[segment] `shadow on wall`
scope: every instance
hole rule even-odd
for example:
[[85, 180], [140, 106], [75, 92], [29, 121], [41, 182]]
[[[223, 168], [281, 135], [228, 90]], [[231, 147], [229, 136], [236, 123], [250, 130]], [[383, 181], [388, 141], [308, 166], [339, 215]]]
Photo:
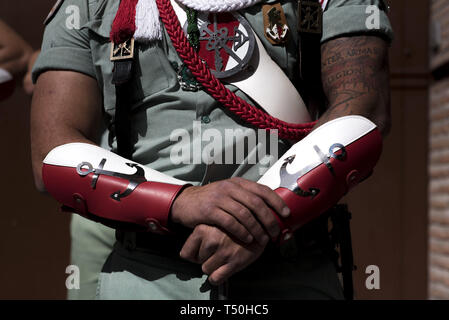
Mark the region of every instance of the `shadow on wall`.
[[[58, 205], [50, 198], [42, 195], [35, 190], [32, 176], [30, 156], [29, 121], [31, 99], [24, 94], [22, 88], [18, 87], [12, 97], [6, 101], [0, 102], [0, 165], [2, 169], [0, 191], [3, 199], [0, 214], [0, 299], [64, 299], [66, 295], [65, 282], [66, 277], [65, 270], [69, 262], [69, 216], [58, 212]], [[55, 1], [51, 0], [32, 1], [16, 0], [13, 5], [7, 1], [0, 1], [0, 18], [20, 33], [35, 49], [39, 49], [44, 28], [43, 22]]]

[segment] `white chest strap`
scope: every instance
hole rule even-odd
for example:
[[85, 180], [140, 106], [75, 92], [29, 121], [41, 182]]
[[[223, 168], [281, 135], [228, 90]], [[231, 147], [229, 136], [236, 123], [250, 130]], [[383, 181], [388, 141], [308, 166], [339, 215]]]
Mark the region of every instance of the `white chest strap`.
[[[310, 122], [311, 118], [305, 105], [303, 100], [294, 86], [282, 70], [271, 58], [258, 37], [253, 31], [256, 41], [258, 54], [255, 52], [249, 63], [252, 67], [253, 73], [242, 72], [234, 76], [222, 80], [229, 84], [234, 85], [255, 101], [270, 115], [288, 123], [299, 123]], [[187, 14], [176, 1], [170, 0], [182, 26], [187, 20]]]

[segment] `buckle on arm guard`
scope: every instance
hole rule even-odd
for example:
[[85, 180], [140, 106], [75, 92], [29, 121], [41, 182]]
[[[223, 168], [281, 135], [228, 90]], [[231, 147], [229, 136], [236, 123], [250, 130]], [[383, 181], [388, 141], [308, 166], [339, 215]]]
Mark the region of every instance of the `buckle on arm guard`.
[[56, 200], [75, 212], [93, 220], [102, 222], [107, 221], [144, 227], [147, 231], [164, 234], [169, 233], [169, 214], [174, 200], [184, 187], [189, 184], [128, 160], [99, 147], [83, 143], [71, 143], [54, 148], [44, 160], [42, 172], [44, 184], [47, 190]]
[[336, 204], [349, 190], [365, 179], [370, 176], [380, 156], [382, 149], [382, 137], [375, 124], [362, 116], [346, 116], [328, 122], [316, 129], [305, 138], [291, 147], [262, 177], [258, 182], [268, 186], [281, 196], [291, 211], [291, 215], [287, 218], [282, 218], [273, 212], [281, 228], [280, 241], [285, 241], [291, 238], [293, 232], [312, 220], [316, 218]]

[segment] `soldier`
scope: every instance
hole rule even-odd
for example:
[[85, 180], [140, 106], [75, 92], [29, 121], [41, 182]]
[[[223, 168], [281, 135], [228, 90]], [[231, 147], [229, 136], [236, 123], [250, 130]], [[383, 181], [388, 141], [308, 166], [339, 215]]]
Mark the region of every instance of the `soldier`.
[[[327, 215], [323, 215], [348, 189], [366, 177], [380, 155], [378, 131], [387, 134], [389, 127], [388, 47], [392, 34], [384, 2], [360, 0], [290, 1], [231, 0], [227, 1], [169, 0], [75, 1], [59, 1], [49, 18], [40, 55], [33, 72], [36, 87], [32, 110], [32, 151], [34, 172], [37, 188], [48, 191], [69, 210], [117, 229], [115, 246], [104, 264], [98, 285], [98, 297], [104, 299], [154, 299], [275, 298], [339, 299], [343, 297], [327, 232]], [[95, 266], [101, 264], [109, 248], [112, 232], [75, 215], [72, 222], [72, 262], [90, 271], [84, 277], [90, 285], [81, 297], [91, 297], [96, 277]], [[68, 28], [66, 23], [68, 7], [78, 7], [81, 28]], [[374, 30], [367, 27], [368, 5], [374, 4], [378, 10], [379, 23]], [[370, 118], [376, 125], [361, 117], [341, 117], [354, 114]], [[226, 140], [229, 131], [243, 133]], [[313, 129], [311, 136], [289, 148]], [[292, 183], [288, 172], [298, 172]], [[272, 128], [269, 135], [258, 134]], [[269, 145], [263, 153], [259, 146]], [[339, 144], [330, 143], [334, 136]]]

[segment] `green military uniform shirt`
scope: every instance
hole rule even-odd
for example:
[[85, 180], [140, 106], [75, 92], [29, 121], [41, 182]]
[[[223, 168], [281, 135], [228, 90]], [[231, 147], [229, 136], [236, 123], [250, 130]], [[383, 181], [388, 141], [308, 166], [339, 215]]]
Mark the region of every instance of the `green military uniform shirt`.
[[[252, 129], [227, 113], [215, 100], [204, 91], [188, 92], [182, 90], [178, 82], [176, 68], [182, 63], [165, 33], [162, 40], [138, 46], [132, 89], [128, 94], [133, 126], [132, 136], [136, 142], [133, 160], [174, 177], [198, 185], [235, 176], [239, 176], [256, 181], [273, 162], [289, 148], [289, 142], [276, 139], [277, 152], [270, 151], [255, 164], [252, 160], [257, 147], [249, 144], [243, 160], [235, 165], [209, 163], [210, 157], [195, 162], [195, 146], [201, 145], [200, 151], [204, 151], [210, 141], [196, 131], [217, 133], [223, 138], [227, 129], [240, 129], [247, 135]], [[109, 32], [120, 1], [94, 0], [66, 0], [46, 27], [41, 53], [34, 67], [33, 74], [34, 82], [42, 72], [50, 70], [68, 70], [82, 73], [96, 79], [103, 96], [105, 116], [104, 127], [108, 126], [115, 113], [115, 87], [111, 84], [113, 64], [110, 60]], [[68, 293], [71, 298], [90, 298], [94, 296], [97, 276], [114, 240], [112, 230], [74, 215], [72, 223], [72, 263], [81, 265], [81, 291]], [[380, 29], [366, 30], [367, 5], [384, 5], [383, 0], [330, 0], [324, 13], [322, 42], [341, 36], [364, 33], [375, 33], [388, 39], [392, 38], [392, 30], [385, 12], [380, 11]], [[261, 4], [280, 2], [268, 0], [241, 11], [259, 37], [270, 56], [293, 82], [297, 83], [298, 58], [297, 13], [297, 1], [281, 1], [292, 35], [285, 46], [272, 46], [265, 37]], [[184, 142], [191, 145], [190, 159], [174, 164], [171, 160], [173, 149], [182, 135], [173, 134], [180, 128], [185, 129]], [[102, 139], [96, 143], [107, 149], [116, 149], [116, 141], [106, 129]], [[236, 142], [223, 139], [222, 148], [236, 150]], [[244, 99], [251, 101], [243, 92], [232, 86], [227, 86]], [[74, 26], [72, 14], [79, 14], [80, 26]], [[256, 136], [256, 143], [269, 143], [270, 137], [260, 138]]]

